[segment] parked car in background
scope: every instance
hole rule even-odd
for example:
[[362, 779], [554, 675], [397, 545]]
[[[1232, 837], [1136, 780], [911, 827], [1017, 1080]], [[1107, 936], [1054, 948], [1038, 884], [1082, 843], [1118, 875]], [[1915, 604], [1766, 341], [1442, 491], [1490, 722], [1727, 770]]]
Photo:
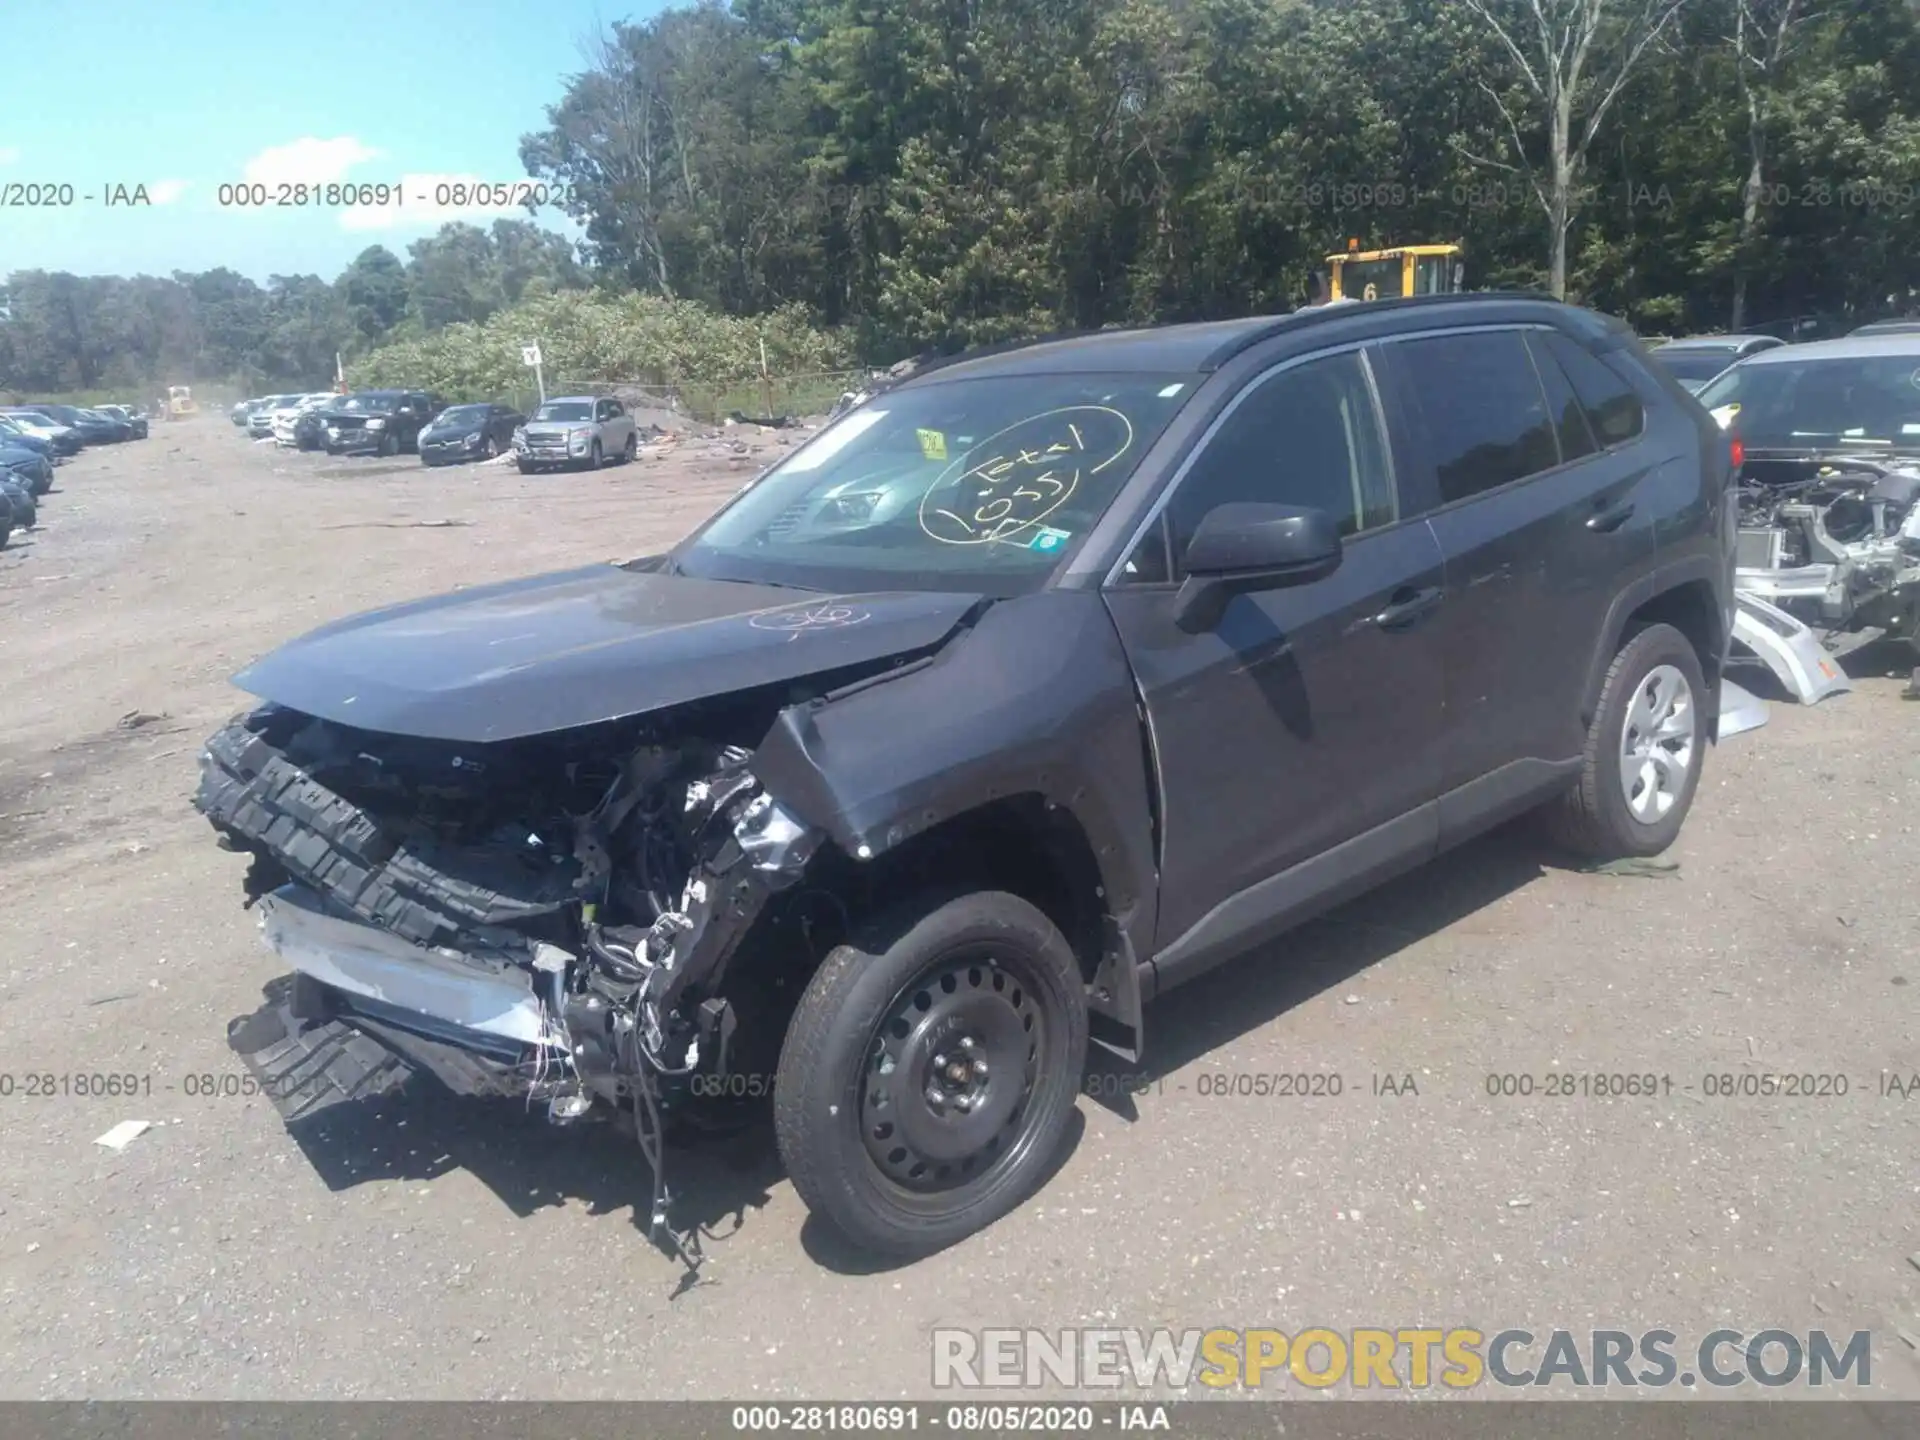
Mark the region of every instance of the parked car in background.
[[1920, 642], [1920, 384], [1920, 332], [1881, 332], [1785, 348], [1755, 356], [1718, 376], [1696, 398], [1729, 433], [1740, 460], [1739, 588], [1818, 631]]
[[48, 457], [25, 448], [0, 445], [0, 478], [11, 478], [24, 485], [34, 494], [43, 494], [51, 488], [53, 473], [52, 463]]
[[635, 423], [618, 400], [588, 396], [554, 398], [544, 402], [512, 438], [517, 467], [523, 473], [556, 468], [597, 468], [610, 456], [629, 462], [637, 452], [638, 438]]
[[326, 402], [301, 411], [295, 416], [290, 430], [292, 447], [298, 451], [324, 450], [326, 446], [326, 412], [339, 398], [337, 394], [329, 396]]
[[1658, 364], [1690, 391], [1697, 391], [1732, 364], [1748, 356], [1788, 344], [1777, 337], [1758, 334], [1693, 336], [1669, 341], [1651, 348], [1649, 353]]
[[372, 452], [386, 457], [415, 447], [420, 430], [432, 420], [445, 404], [426, 392], [405, 390], [371, 390], [354, 392], [322, 410], [327, 452], [333, 454]]
[[1920, 318], [1900, 318], [1878, 321], [1862, 326], [1850, 332], [1850, 336], [1895, 335], [1904, 334], [1920, 334]]
[[32, 409], [74, 429], [86, 444], [112, 443], [130, 436], [130, 427], [89, 410], [58, 404], [46, 404], [35, 402]]
[[52, 441], [32, 432], [17, 424], [8, 416], [0, 415], [0, 446], [29, 450], [36, 454], [48, 457], [51, 462], [55, 453]]
[[230, 422], [237, 428], [245, 428], [254, 407], [262, 402], [257, 398], [239, 400], [231, 409], [229, 413]]
[[131, 438], [138, 439], [149, 438], [149, 427], [146, 413], [133, 407], [119, 404], [110, 404], [93, 408], [111, 418], [123, 421], [129, 426]]
[[37, 525], [37, 504], [32, 489], [10, 475], [0, 474], [0, 492], [11, 505], [17, 523], [24, 528], [31, 528]]
[[122, 443], [133, 439], [133, 427], [130, 421], [96, 407], [84, 407], [82, 413], [108, 427], [110, 438], [109, 443]]
[[271, 432], [277, 445], [288, 448], [297, 448], [296, 426], [302, 416], [325, 408], [338, 398], [333, 392], [316, 392], [294, 398], [290, 403], [276, 408], [270, 415]]
[[454, 405], [442, 411], [419, 434], [417, 446], [423, 464], [428, 466], [494, 458], [510, 449], [515, 431], [525, 423], [526, 417], [507, 406], [489, 403]]
[[4, 490], [0, 490], [0, 549], [4, 549], [11, 539], [16, 529], [24, 528], [23, 522], [16, 520], [13, 507]]
[[72, 427], [40, 412], [17, 407], [0, 408], [0, 415], [35, 437], [45, 439], [52, 445], [54, 454], [61, 456], [76, 455], [85, 442], [79, 432]]
[[247, 431], [251, 438], [259, 439], [272, 437], [273, 414], [282, 407], [295, 402], [301, 397], [295, 394], [278, 394], [263, 398], [255, 403], [247, 418]]

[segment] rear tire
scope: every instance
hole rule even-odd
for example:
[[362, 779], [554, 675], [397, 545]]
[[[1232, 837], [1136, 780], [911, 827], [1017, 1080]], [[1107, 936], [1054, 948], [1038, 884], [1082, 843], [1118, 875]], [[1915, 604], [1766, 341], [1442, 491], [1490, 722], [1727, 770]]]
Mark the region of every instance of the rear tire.
[[636, 459], [638, 447], [637, 433], [630, 433], [623, 448], [620, 460], [621, 464], [630, 464]]
[[1710, 737], [1705, 733], [1703, 704], [1707, 695], [1700, 660], [1690, 641], [1673, 626], [1656, 623], [1626, 640], [1609, 668], [1588, 733], [1580, 782], [1542, 810], [1550, 838], [1574, 853], [1597, 860], [1652, 856], [1668, 848], [1675, 841], [1696, 793]]
[[782, 1158], [807, 1208], [866, 1250], [899, 1257], [933, 1252], [982, 1229], [1026, 1200], [1046, 1177], [1063, 1140], [1084, 1064], [1088, 1028], [1084, 986], [1074, 954], [1057, 927], [1031, 904], [1009, 893], [969, 893], [928, 908], [924, 900], [878, 917], [831, 952], [803, 994], [787, 1030], [774, 1089], [776, 1138]]

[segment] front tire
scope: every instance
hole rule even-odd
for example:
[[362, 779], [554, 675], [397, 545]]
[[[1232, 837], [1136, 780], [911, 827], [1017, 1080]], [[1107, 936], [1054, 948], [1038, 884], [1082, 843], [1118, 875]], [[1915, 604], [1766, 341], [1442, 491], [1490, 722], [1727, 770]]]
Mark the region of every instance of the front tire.
[[931, 1253], [980, 1230], [1019, 1205], [1040, 1185], [1062, 1142], [1084, 1064], [1088, 1028], [1084, 988], [1074, 953], [1056, 926], [1034, 906], [1012, 894], [986, 891], [895, 911], [864, 926], [829, 955], [806, 989], [789, 1025], [775, 1081], [775, 1128], [781, 1157], [807, 1207], [864, 1249], [897, 1257]]
[[534, 464], [522, 459], [517, 459], [515, 463], [519, 474], [524, 476], [534, 473], [537, 468]]
[[603, 465], [603, 451], [600, 441], [596, 438], [592, 443], [586, 464], [586, 468], [593, 471], [598, 471]]
[[398, 453], [399, 445], [397, 437], [391, 432], [383, 432], [377, 446], [377, 454], [382, 458], [388, 458]]
[[1597, 860], [1652, 856], [1668, 848], [1676, 839], [1696, 793], [1708, 745], [1703, 706], [1708, 695], [1699, 658], [1689, 639], [1672, 626], [1657, 623], [1638, 632], [1623, 645], [1609, 668], [1588, 734], [1579, 784], [1544, 810], [1550, 835], [1566, 849]]

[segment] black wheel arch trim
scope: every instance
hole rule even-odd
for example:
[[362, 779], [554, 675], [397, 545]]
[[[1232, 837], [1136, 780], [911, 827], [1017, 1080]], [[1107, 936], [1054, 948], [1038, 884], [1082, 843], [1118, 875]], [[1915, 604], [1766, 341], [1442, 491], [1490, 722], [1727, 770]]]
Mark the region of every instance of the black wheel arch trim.
[[1706, 685], [1706, 737], [1711, 744], [1716, 740], [1722, 678], [1731, 635], [1721, 610], [1733, 604], [1726, 559], [1720, 555], [1692, 554], [1664, 565], [1632, 582], [1615, 596], [1609, 607], [1599, 644], [1590, 662], [1580, 718], [1584, 727], [1597, 712], [1609, 667], [1624, 641], [1627, 624], [1632, 616], [1649, 603], [1689, 585], [1704, 584], [1715, 597], [1713, 646], [1717, 653], [1700, 656]]

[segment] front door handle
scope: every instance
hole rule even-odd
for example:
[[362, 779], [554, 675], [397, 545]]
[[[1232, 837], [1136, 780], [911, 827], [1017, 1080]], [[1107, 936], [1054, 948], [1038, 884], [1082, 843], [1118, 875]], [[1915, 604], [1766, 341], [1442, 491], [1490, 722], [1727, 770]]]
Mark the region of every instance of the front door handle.
[[1405, 587], [1393, 593], [1387, 606], [1371, 618], [1371, 624], [1385, 631], [1401, 631], [1412, 627], [1439, 605], [1444, 593], [1440, 587], [1420, 588]]
[[1602, 504], [1586, 522], [1586, 528], [1596, 533], [1610, 533], [1620, 528], [1636, 512], [1633, 501], [1620, 501], [1612, 504]]

